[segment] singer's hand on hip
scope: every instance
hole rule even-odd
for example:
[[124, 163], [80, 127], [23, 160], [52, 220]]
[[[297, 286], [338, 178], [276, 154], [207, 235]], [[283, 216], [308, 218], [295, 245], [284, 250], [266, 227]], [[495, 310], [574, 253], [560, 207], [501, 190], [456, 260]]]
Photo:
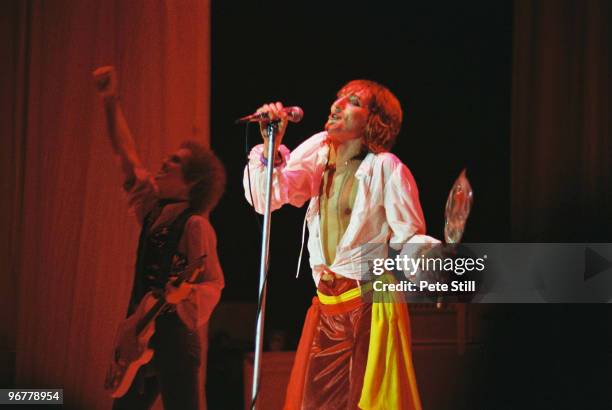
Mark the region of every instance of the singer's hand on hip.
[[288, 113], [283, 110], [283, 104], [280, 102], [265, 104], [256, 111], [256, 114], [266, 113], [268, 117], [268, 121], [260, 121], [260, 132], [266, 143], [268, 138], [268, 124], [274, 121], [278, 121], [277, 130], [275, 134], [276, 140], [276, 147], [279, 146], [285, 133], [288, 122]]

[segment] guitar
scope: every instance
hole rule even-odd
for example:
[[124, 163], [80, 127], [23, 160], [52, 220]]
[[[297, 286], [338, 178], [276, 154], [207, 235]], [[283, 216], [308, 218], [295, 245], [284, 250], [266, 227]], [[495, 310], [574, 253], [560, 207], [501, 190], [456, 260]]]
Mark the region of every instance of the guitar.
[[[168, 304], [164, 298], [163, 293], [150, 291], [144, 296], [134, 313], [127, 318], [119, 325], [112, 359], [105, 380], [105, 388], [113, 398], [122, 397], [129, 389], [140, 367], [147, 363], [152, 359], [154, 352], [148, 345], [149, 341], [155, 332], [155, 320]], [[178, 273], [178, 277], [172, 281], [172, 285], [178, 287], [185, 280], [192, 279], [200, 271], [206, 254], [189, 263], [182, 271]]]

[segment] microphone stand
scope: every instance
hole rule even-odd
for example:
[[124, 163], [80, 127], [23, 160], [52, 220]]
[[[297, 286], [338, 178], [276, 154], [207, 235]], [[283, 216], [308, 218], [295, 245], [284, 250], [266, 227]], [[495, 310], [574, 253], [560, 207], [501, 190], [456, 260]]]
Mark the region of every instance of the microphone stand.
[[252, 394], [251, 409], [255, 410], [259, 391], [261, 360], [263, 344], [263, 338], [266, 296], [270, 233], [271, 203], [272, 184], [275, 154], [274, 150], [275, 142], [275, 132], [278, 126], [278, 121], [272, 121], [267, 126], [269, 140], [267, 156], [266, 183], [266, 200], [262, 233], [262, 237], [259, 276], [259, 299], [256, 326], [255, 349], [252, 383]]

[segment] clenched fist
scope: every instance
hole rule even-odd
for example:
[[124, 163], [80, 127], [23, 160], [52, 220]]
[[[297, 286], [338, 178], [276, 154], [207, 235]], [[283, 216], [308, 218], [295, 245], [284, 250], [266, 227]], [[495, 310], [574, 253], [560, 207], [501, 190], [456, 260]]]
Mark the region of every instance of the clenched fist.
[[92, 73], [97, 91], [100, 96], [104, 98], [115, 97], [117, 92], [117, 75], [114, 66], [102, 66], [93, 71]]

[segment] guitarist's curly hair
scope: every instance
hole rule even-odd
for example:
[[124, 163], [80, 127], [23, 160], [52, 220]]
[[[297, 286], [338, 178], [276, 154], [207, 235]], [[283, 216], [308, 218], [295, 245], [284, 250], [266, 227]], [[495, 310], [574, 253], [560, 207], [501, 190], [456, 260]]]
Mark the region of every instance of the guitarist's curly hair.
[[191, 155], [182, 167], [184, 179], [187, 183], [197, 182], [192, 187], [189, 193], [189, 197], [190, 207], [202, 213], [207, 213], [213, 210], [222, 196], [224, 192], [226, 181], [226, 175], [224, 167], [220, 160], [212, 150], [204, 147], [200, 143], [189, 140], [182, 143], [180, 147], [181, 148], [190, 150]]

